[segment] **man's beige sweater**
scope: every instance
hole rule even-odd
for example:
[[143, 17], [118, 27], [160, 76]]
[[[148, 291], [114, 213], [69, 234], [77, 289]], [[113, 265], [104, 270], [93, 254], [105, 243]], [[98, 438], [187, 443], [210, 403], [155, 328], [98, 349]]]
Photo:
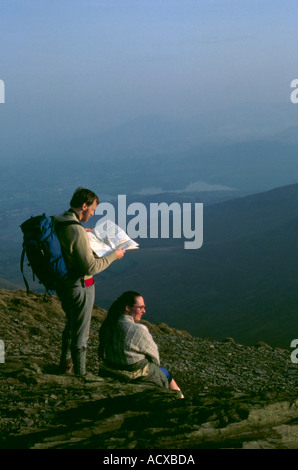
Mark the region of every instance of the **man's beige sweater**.
[[113, 252], [106, 256], [102, 257], [98, 257], [92, 250], [90, 246], [88, 237], [85, 228], [81, 225], [77, 223], [73, 224], [63, 224], [58, 222], [68, 222], [70, 221], [79, 222], [78, 218], [74, 212], [69, 210], [55, 217], [56, 225], [56, 229], [60, 242], [64, 259], [68, 269], [73, 279], [85, 278], [86, 279], [106, 269], [111, 263], [117, 259], [117, 254]]

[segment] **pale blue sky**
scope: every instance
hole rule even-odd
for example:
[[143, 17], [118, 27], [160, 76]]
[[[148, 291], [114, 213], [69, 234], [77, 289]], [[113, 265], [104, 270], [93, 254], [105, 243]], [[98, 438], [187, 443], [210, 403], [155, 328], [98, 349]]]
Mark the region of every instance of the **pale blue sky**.
[[0, 79], [5, 81], [6, 103], [0, 105], [0, 124], [2, 128], [2, 138], [7, 138], [15, 127], [20, 136], [37, 134], [41, 137], [50, 130], [58, 137], [104, 130], [114, 125], [142, 115], [157, 114], [176, 117], [193, 115], [210, 110], [249, 101], [258, 102], [289, 102], [291, 80], [298, 78], [298, 71], [296, 58], [298, 2], [277, 0], [28, 0], [0, 0]]

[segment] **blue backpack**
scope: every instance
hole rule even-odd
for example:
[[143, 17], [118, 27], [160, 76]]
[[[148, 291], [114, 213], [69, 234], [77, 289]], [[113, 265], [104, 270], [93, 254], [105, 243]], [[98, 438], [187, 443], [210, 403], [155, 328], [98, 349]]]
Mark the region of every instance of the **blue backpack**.
[[[58, 285], [61, 281], [65, 281], [69, 279], [69, 274], [63, 257], [60, 243], [55, 228], [57, 224], [54, 220], [54, 216], [43, 215], [32, 217], [21, 224], [21, 229], [23, 233], [23, 248], [21, 258], [21, 270], [26, 288], [29, 293], [29, 285], [24, 273], [24, 259], [26, 254], [28, 265], [32, 269], [34, 281], [34, 276], [38, 277], [39, 282], [45, 286], [47, 292], [56, 290]], [[65, 222], [59, 222], [59, 224], [80, 224], [80, 221], [67, 221]]]

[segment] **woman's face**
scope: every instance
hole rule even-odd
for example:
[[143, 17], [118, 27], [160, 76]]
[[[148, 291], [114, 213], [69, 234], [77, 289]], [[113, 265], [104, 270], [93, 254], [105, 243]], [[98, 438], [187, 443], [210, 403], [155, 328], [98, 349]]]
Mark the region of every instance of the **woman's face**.
[[146, 311], [145, 309], [145, 305], [143, 297], [139, 296], [140, 297], [136, 297], [135, 300], [134, 305], [130, 307], [128, 305], [126, 308], [126, 313], [132, 316], [135, 322], [139, 322]]

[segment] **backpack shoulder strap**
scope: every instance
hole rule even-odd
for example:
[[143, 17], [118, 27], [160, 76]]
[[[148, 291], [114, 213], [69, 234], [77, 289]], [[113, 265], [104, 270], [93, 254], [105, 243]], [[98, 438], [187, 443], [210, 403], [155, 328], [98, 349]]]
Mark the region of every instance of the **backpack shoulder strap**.
[[24, 262], [25, 252], [25, 248], [23, 248], [21, 256], [20, 265], [21, 272], [23, 277], [24, 283], [26, 287], [27, 294], [28, 294], [30, 290], [28, 282], [24, 274]]
[[66, 225], [64, 226], [71, 225], [79, 225], [83, 227], [84, 228], [80, 221], [76, 220], [72, 220], [58, 221], [53, 218], [54, 225], [55, 227], [59, 225]]

